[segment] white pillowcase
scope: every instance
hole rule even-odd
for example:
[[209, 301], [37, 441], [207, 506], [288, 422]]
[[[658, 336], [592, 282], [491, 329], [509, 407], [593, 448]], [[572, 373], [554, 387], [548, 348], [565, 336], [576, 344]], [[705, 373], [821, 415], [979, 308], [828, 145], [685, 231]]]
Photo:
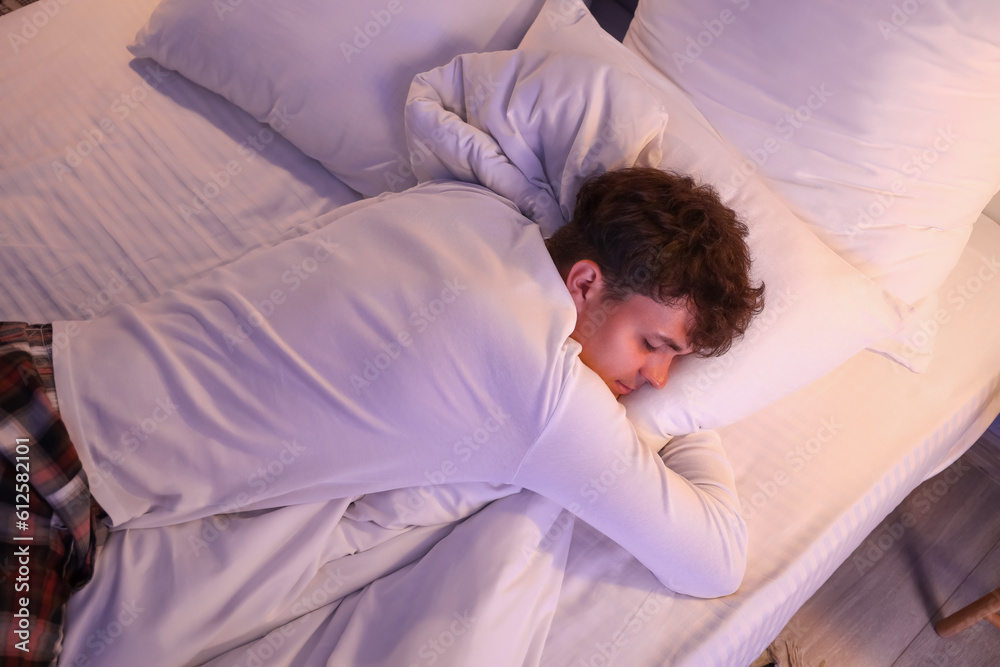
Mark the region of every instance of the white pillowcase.
[[734, 186], [748, 173], [758, 172], [829, 247], [912, 306], [933, 292], [954, 266], [980, 212], [1000, 184], [1000, 4], [989, 0], [905, 0], [778, 2], [739, 0], [641, 0], [624, 43], [683, 88], [719, 133], [739, 149], [745, 171], [732, 174]]
[[933, 355], [934, 343], [943, 318], [938, 292], [935, 291], [916, 304], [911, 310], [902, 329], [895, 335], [870, 345], [868, 349], [895, 361], [912, 372], [923, 373], [927, 368]]
[[129, 48], [136, 57], [148, 57], [232, 101], [262, 122], [267, 122], [308, 155], [316, 159], [350, 187], [367, 196], [402, 190], [416, 183], [409, 166], [402, 124], [402, 113], [410, 82], [416, 74], [444, 64], [460, 53], [514, 48], [537, 13], [541, 0], [514, 0], [510, 2], [453, 2], [449, 0], [371, 0], [344, 2], [325, 0], [218, 0], [163, 0]]
[[641, 437], [655, 447], [669, 436], [730, 424], [827, 373], [871, 343], [899, 330], [905, 306], [827, 247], [754, 175], [737, 188], [730, 180], [742, 162], [730, 145], [719, 137], [683, 92], [601, 29], [580, 0], [549, 0], [522, 42], [522, 48], [539, 48], [594, 57], [643, 79], [670, 116], [662, 143], [663, 157], [659, 167], [694, 176], [697, 180], [714, 185], [722, 198], [748, 223], [756, 277], [766, 282], [766, 307], [742, 340], [726, 355], [714, 359], [682, 358], [676, 362], [665, 389], [653, 390], [648, 386], [622, 400]]

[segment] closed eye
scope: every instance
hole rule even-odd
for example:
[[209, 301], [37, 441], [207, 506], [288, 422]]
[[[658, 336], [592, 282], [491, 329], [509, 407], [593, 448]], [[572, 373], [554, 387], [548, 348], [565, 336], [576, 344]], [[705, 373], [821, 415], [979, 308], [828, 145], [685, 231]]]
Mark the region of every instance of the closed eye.
[[661, 344], [655, 347], [651, 344], [648, 338], [645, 341], [647, 348], [651, 351], [663, 349], [665, 347], [679, 355], [687, 354], [692, 351], [690, 348], [684, 349], [671, 337], [659, 335], [658, 334], [653, 337]]
[[647, 351], [653, 352], [657, 351], [658, 348], [652, 345], [648, 340], [644, 340], [645, 348], [646, 346]]

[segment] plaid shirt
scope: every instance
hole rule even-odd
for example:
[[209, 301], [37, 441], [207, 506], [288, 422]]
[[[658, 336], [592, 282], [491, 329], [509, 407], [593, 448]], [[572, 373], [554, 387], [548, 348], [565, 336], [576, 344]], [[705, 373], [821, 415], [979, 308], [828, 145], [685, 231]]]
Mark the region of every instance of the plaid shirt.
[[92, 577], [95, 548], [97, 507], [90, 496], [85, 473], [58, 412], [51, 363], [52, 341], [51, 326], [0, 322], [0, 454], [0, 544], [0, 626], [5, 634], [0, 653], [4, 666], [54, 664], [60, 651], [66, 602], [72, 592], [85, 584]]

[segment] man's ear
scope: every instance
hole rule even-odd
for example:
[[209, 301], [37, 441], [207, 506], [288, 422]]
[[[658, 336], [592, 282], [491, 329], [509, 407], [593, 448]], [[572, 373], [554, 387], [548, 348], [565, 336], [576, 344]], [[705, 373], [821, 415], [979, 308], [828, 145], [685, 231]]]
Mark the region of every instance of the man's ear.
[[596, 304], [601, 301], [604, 286], [602, 272], [596, 263], [590, 260], [580, 260], [573, 265], [566, 274], [566, 284], [579, 313], [588, 303]]

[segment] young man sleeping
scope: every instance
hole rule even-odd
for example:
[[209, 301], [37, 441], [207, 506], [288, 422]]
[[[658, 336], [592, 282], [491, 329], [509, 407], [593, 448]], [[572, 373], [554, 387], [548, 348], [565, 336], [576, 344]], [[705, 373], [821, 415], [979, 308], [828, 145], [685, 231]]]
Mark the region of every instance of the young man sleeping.
[[[116, 529], [168, 525], [216, 514], [341, 498], [433, 483], [483, 482], [528, 488], [570, 509], [628, 550], [672, 590], [698, 596], [726, 595], [738, 587], [745, 565], [745, 534], [731, 472], [714, 433], [691, 441], [672, 455], [688, 479], [667, 468], [659, 456], [640, 444], [616, 398], [648, 384], [661, 388], [677, 355], [721, 353], [742, 333], [762, 306], [763, 287], [752, 286], [745, 228], [708, 188], [653, 169], [632, 169], [607, 173], [584, 184], [572, 222], [547, 241], [509, 202], [478, 186], [437, 182], [342, 209], [319, 230], [242, 258], [150, 303], [113, 309], [97, 321], [55, 323], [50, 334], [59, 411], [69, 437], [62, 437], [56, 412], [47, 413], [40, 388], [30, 403], [14, 398], [4, 404], [4, 446], [15, 459], [12, 433], [31, 449], [31, 479], [77, 538], [76, 585], [89, 574], [88, 490], [73, 463], [77, 452], [93, 498]], [[5, 357], [6, 394], [34, 373], [28, 357]], [[46, 450], [66, 474], [36, 481]]]

